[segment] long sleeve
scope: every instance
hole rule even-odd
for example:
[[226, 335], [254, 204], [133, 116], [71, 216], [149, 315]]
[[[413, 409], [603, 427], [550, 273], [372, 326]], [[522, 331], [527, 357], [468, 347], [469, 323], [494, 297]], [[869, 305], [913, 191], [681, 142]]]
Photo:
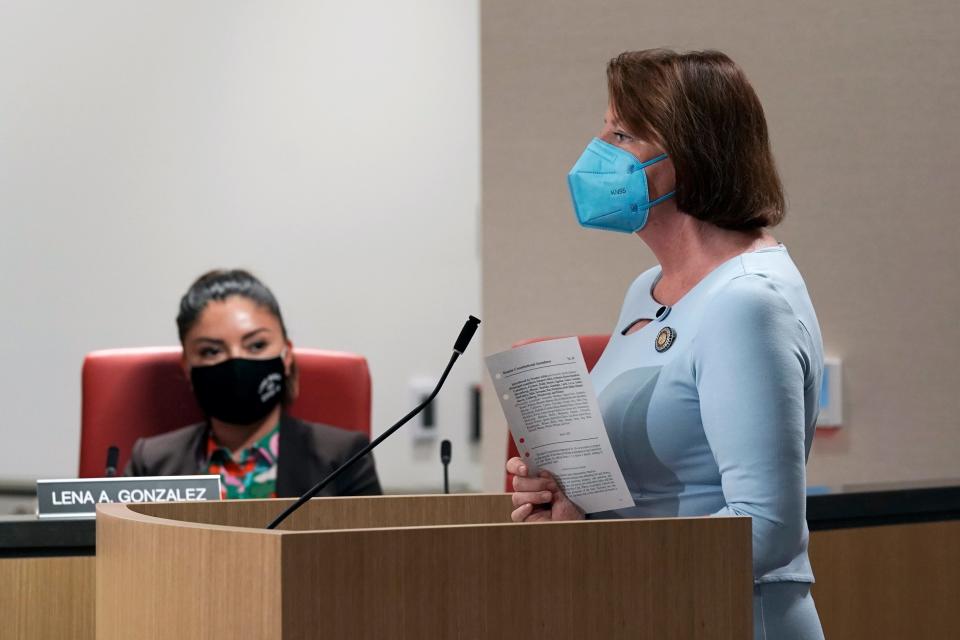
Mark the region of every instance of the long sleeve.
[[694, 348], [694, 369], [704, 431], [721, 475], [721, 486], [726, 505], [716, 515], [741, 515], [753, 518], [753, 568], [756, 578], [789, 563], [805, 546], [805, 430], [804, 387], [810, 367], [810, 336], [786, 300], [764, 276], [746, 275], [732, 280], [707, 308]]

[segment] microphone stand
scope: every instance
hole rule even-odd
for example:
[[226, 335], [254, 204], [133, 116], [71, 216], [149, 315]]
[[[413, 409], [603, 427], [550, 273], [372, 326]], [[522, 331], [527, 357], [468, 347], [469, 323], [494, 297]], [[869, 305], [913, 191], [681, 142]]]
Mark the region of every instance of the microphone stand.
[[436, 386], [426, 399], [381, 435], [355, 454], [343, 464], [319, 482], [273, 520], [265, 529], [271, 530], [275, 529], [288, 517], [308, 501], [315, 496], [356, 462], [369, 453], [377, 446], [425, 408], [437, 395], [457, 359], [465, 350], [481, 321], [471, 315], [465, 324], [454, 346], [454, 351]]

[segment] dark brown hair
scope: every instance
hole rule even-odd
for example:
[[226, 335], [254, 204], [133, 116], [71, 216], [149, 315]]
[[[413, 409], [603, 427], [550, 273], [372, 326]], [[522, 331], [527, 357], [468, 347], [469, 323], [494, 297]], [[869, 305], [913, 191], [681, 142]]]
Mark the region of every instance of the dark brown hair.
[[[221, 301], [233, 296], [241, 296], [261, 307], [267, 309], [279, 322], [284, 340], [288, 340], [287, 330], [277, 300], [269, 288], [249, 272], [241, 269], [225, 270], [218, 269], [207, 272], [194, 281], [186, 293], [181, 297], [179, 312], [176, 319], [181, 346], [187, 334], [196, 323], [204, 309], [212, 301]], [[298, 390], [298, 370], [294, 358], [287, 380], [283, 405], [288, 407], [295, 400]]]
[[785, 214], [783, 189], [771, 151], [765, 117], [758, 97], [741, 69], [726, 55], [718, 51], [674, 52], [663, 48], [621, 53], [609, 62], [607, 71], [610, 108], [630, 133], [662, 147], [672, 160], [676, 173], [676, 204], [682, 212], [724, 228], [742, 230], [774, 226], [781, 222]]

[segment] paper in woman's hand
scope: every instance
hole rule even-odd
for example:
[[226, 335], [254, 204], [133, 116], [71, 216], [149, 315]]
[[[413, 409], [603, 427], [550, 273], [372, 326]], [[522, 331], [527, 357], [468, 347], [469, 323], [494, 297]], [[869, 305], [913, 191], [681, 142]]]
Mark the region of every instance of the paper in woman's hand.
[[534, 475], [541, 468], [550, 471], [557, 479], [567, 496], [586, 513], [629, 507], [634, 503], [612, 449], [600, 414], [596, 397], [577, 338], [566, 338], [534, 343], [488, 356], [486, 363], [503, 410], [521, 457]]

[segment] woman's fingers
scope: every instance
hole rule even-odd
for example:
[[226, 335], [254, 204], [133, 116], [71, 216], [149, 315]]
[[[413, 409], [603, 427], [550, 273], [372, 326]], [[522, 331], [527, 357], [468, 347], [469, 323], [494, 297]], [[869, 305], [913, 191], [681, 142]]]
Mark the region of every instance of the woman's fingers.
[[543, 509], [537, 509], [533, 510], [531, 514], [526, 518], [525, 522], [534, 522], [549, 521], [553, 520], [553, 518], [551, 510], [545, 508]]
[[533, 491], [553, 491], [550, 487], [551, 481], [544, 478], [527, 478], [519, 476], [513, 476], [512, 480], [512, 484], [514, 491], [528, 492]]
[[571, 520], [583, 518], [583, 513], [562, 491], [555, 477], [543, 469], [534, 477], [528, 477], [529, 469], [520, 458], [514, 457], [507, 462], [506, 469], [513, 475], [512, 482], [514, 492], [511, 496], [514, 509], [510, 515], [513, 522], [532, 522], [550, 520]]
[[512, 521], [517, 522], [522, 522], [532, 513], [533, 509], [533, 505], [529, 503], [526, 503], [517, 508], [512, 511], [511, 516]]
[[547, 508], [535, 508], [533, 504], [529, 503], [525, 503], [514, 510], [511, 514], [512, 521], [517, 522], [532, 522], [547, 521], [552, 519], [550, 510]]
[[515, 476], [527, 477], [528, 468], [519, 457], [513, 457], [508, 460], [506, 466], [507, 472]]
[[512, 494], [512, 505], [516, 508], [528, 503], [535, 505], [546, 504], [551, 502], [553, 497], [552, 493], [548, 491], [535, 491], [531, 492], [516, 492]]

